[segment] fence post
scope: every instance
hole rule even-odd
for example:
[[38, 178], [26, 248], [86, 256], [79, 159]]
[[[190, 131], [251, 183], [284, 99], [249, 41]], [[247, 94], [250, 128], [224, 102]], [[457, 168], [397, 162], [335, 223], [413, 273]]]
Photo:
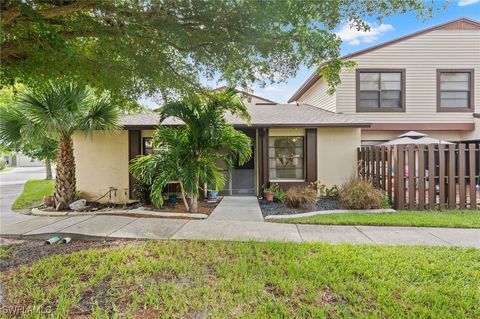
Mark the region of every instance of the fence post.
[[420, 210], [424, 210], [425, 208], [425, 154], [425, 146], [423, 145], [418, 145], [418, 209]]
[[405, 182], [404, 178], [405, 178], [404, 174], [405, 170], [404, 155], [404, 146], [399, 144], [396, 148], [395, 171], [395, 209], [403, 209], [405, 202]]
[[459, 158], [458, 156], [459, 161], [458, 170], [459, 170], [458, 174], [459, 182], [459, 208], [461, 209], [465, 209], [466, 205], [466, 189], [465, 185], [466, 164], [465, 144], [459, 144]]
[[387, 192], [388, 196], [390, 199], [391, 203], [394, 203], [393, 193], [392, 174], [392, 166], [393, 168], [392, 161], [392, 157], [393, 149], [391, 146], [387, 146], [387, 172]]
[[470, 175], [469, 173], [470, 181], [470, 209], [475, 210], [476, 208], [476, 154], [477, 150], [476, 149], [476, 145], [472, 143], [473, 144], [469, 144], [469, 159]]
[[449, 153], [448, 176], [448, 195], [449, 199], [448, 200], [449, 208], [452, 209], [456, 208], [456, 176], [455, 172], [456, 162], [455, 154], [456, 146], [455, 144], [450, 144], [448, 148], [449, 149]]
[[445, 175], [446, 162], [445, 157], [445, 145], [441, 144], [439, 144], [439, 203], [440, 209], [444, 209], [446, 205], [446, 200], [445, 193], [446, 195], [445, 186], [446, 186]]
[[435, 208], [436, 198], [436, 182], [435, 184], [436, 176], [436, 170], [435, 147], [432, 143], [427, 146], [428, 150], [428, 173], [429, 171], [428, 178], [428, 207], [429, 209], [433, 209]]
[[416, 195], [416, 187], [415, 178], [416, 174], [415, 165], [415, 150], [416, 146], [412, 144], [411, 145], [407, 145], [408, 157], [408, 202], [408, 207], [410, 210], [414, 210], [416, 205]]

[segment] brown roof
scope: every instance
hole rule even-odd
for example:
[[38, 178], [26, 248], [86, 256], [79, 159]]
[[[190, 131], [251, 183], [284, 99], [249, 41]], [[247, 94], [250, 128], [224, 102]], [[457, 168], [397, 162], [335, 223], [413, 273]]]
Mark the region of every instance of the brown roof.
[[[372, 124], [357, 119], [351, 116], [329, 112], [313, 106], [305, 104], [298, 105], [294, 104], [274, 104], [262, 105], [248, 104], [247, 106], [251, 119], [251, 125], [254, 127], [368, 127]], [[158, 125], [160, 117], [158, 113], [146, 113], [126, 116], [121, 119], [121, 125], [127, 128], [136, 128], [141, 129], [152, 128]], [[225, 116], [228, 123], [238, 126], [247, 126], [245, 122], [230, 114], [226, 114]], [[168, 118], [162, 122], [162, 125], [182, 125], [182, 122], [176, 118]]]
[[[386, 46], [400, 42], [420, 35], [429, 32], [441, 29], [456, 30], [471, 30], [480, 29], [480, 22], [466, 17], [462, 17], [454, 20], [450, 21], [431, 27], [388, 41], [375, 46], [370, 47], [341, 57], [342, 60], [349, 59], [368, 52], [382, 48]], [[292, 96], [288, 101], [289, 103], [296, 101], [309, 89], [321, 78], [321, 77], [316, 70], [301, 86]]]

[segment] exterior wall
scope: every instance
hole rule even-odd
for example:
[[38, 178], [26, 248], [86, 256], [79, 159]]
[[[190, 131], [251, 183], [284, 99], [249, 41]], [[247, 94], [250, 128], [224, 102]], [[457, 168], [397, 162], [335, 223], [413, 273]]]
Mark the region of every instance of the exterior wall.
[[[76, 163], [76, 172], [77, 190], [81, 191], [87, 200], [95, 200], [106, 193], [112, 187], [116, 188], [116, 195], [112, 192], [112, 201], [118, 203], [126, 203], [128, 200], [129, 181], [128, 164], [128, 131], [123, 131], [116, 133], [97, 131], [91, 136], [86, 136], [82, 133], [77, 133], [73, 136], [74, 152]], [[106, 196], [100, 202], [108, 202], [110, 197]]]
[[356, 166], [357, 148], [361, 143], [361, 132], [360, 128], [317, 128], [317, 164], [318, 170], [317, 179], [329, 186], [336, 184], [340, 185], [347, 181], [350, 177], [354, 175], [356, 171]]
[[331, 112], [336, 112], [336, 93], [331, 95], [327, 93], [328, 87], [327, 83], [323, 80], [319, 80], [303, 95], [299, 98], [298, 102], [304, 104], [309, 104]]
[[474, 69], [475, 98], [474, 96], [475, 112], [479, 112], [480, 108], [480, 30], [436, 30], [356, 56], [352, 58], [357, 64], [356, 68], [399, 68], [406, 70], [406, 112], [374, 112], [356, 113], [356, 82], [355, 71], [342, 70], [341, 77], [342, 84], [337, 87], [337, 112], [354, 115], [360, 119], [375, 123], [473, 123], [472, 112], [437, 112], [437, 69]]
[[270, 129], [269, 130], [269, 136], [304, 136], [305, 134], [305, 129], [301, 128], [272, 128]]

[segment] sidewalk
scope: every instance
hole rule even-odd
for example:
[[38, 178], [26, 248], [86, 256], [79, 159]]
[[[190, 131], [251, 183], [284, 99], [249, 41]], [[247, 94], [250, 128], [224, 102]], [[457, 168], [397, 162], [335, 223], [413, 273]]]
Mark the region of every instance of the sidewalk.
[[374, 244], [397, 245], [426, 245], [472, 247], [480, 248], [480, 229], [409, 227], [340, 226], [280, 224], [250, 221], [206, 220], [184, 220], [124, 217], [114, 216], [79, 216], [77, 217], [35, 217], [29, 220], [6, 225], [2, 222], [0, 229], [0, 236], [5, 237], [23, 239], [46, 239], [53, 235], [69, 236], [78, 239], [109, 239], [124, 238], [147, 239], [190, 239], [213, 240], [240, 240], [309, 242], [324, 241], [332, 243]]

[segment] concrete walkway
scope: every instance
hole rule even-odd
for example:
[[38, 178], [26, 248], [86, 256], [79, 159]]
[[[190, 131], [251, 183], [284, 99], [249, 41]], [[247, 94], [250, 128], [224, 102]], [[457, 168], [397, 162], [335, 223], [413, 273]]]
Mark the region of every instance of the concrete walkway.
[[473, 247], [480, 248], [480, 229], [437, 228], [413, 227], [338, 226], [310, 225], [279, 224], [250, 221], [205, 220], [185, 220], [142, 218], [111, 216], [78, 216], [73, 217], [37, 217], [24, 221], [7, 225], [1, 224], [0, 236], [21, 239], [46, 239], [53, 235], [68, 236], [79, 239], [106, 239], [125, 238], [148, 239], [191, 239], [214, 240], [239, 240], [311, 242], [322, 241], [333, 243], [349, 243], [360, 244], [369, 243], [391, 245], [427, 245]]
[[207, 220], [210, 221], [242, 221], [263, 222], [263, 216], [256, 197], [252, 196], [225, 196], [222, 200], [212, 213]]
[[225, 197], [211, 216], [206, 220], [191, 220], [147, 218], [112, 216], [78, 216], [44, 217], [25, 216], [27, 220], [16, 220], [9, 217], [4, 221], [4, 216], [17, 213], [0, 214], [0, 236], [9, 238], [24, 239], [46, 239], [54, 235], [67, 236], [78, 239], [112, 239], [121, 238], [144, 239], [187, 239], [210, 240], [238, 240], [310, 242], [322, 241], [333, 243], [372, 244], [399, 245], [424, 245], [474, 247], [480, 248], [480, 229], [404, 227], [346, 226], [302, 225], [271, 223], [264, 222], [261, 213], [258, 203], [254, 197]]

